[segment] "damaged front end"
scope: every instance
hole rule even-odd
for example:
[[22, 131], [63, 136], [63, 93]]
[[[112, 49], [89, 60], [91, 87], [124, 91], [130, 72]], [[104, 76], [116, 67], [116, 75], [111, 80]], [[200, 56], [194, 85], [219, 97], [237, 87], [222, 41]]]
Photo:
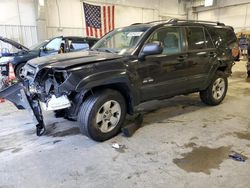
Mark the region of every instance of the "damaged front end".
[[67, 73], [62, 71], [63, 72], [58, 72], [50, 68], [44, 68], [40, 70], [36, 67], [34, 67], [30, 64], [26, 64], [23, 70], [23, 73], [26, 79], [26, 80], [10, 86], [0, 91], [0, 98], [4, 98], [8, 100], [14, 104], [18, 109], [24, 109], [28, 110], [33, 118], [35, 124], [37, 129], [37, 135], [40, 136], [45, 133], [45, 127], [41, 107], [45, 110], [48, 111], [52, 110], [53, 111], [69, 108], [71, 104], [70, 100], [68, 99], [68, 95], [70, 95], [70, 91], [62, 90], [60, 86], [64, 83], [67, 78]]
[[24, 109], [28, 110], [32, 117], [37, 129], [37, 136], [40, 136], [44, 134], [45, 130], [45, 129], [42, 112], [40, 106], [39, 102], [38, 100], [34, 100], [30, 94], [27, 90], [23, 83], [17, 83], [6, 88], [0, 92], [0, 97], [8, 100], [14, 104], [19, 110]]
[[65, 81], [68, 77], [67, 72], [63, 71], [56, 71], [50, 68], [44, 68], [38, 72], [37, 72], [35, 68], [28, 64], [27, 64], [24, 69], [24, 73], [23, 73], [26, 77], [28, 81], [28, 89], [31, 95], [34, 95], [40, 102], [44, 110], [48, 111], [55, 110], [53, 111], [68, 108], [72, 105], [71, 104], [67, 96], [70, 95], [71, 92], [67, 90], [61, 90], [61, 86]]

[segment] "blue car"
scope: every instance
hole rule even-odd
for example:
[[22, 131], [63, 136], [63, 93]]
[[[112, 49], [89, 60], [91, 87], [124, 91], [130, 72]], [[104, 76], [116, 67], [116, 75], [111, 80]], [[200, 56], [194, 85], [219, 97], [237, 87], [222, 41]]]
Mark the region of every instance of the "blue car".
[[[58, 54], [63, 53], [73, 52], [83, 50], [87, 50], [93, 46], [98, 40], [99, 39], [86, 37], [67, 36], [67, 37], [63, 36], [59, 36], [59, 37], [52, 38], [41, 42], [35, 45], [28, 48], [19, 43], [7, 38], [0, 37], [0, 42], [3, 43], [7, 43], [0, 45], [2, 47], [0, 51], [0, 58], [7, 57], [13, 57], [11, 61], [12, 64], [17, 78], [21, 80], [24, 78], [22, 74], [22, 69], [26, 62], [34, 58], [39, 57]], [[6, 62], [6, 64], [8, 63], [10, 62]]]

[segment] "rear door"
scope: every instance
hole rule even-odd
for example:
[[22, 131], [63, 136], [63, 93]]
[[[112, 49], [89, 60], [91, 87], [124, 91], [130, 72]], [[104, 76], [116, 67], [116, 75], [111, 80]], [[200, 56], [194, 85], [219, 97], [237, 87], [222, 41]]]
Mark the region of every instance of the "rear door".
[[191, 27], [186, 27], [186, 30], [185, 35], [186, 33], [187, 52], [188, 56], [187, 57], [187, 76], [189, 85], [188, 85], [190, 90], [198, 90], [203, 84], [207, 79], [207, 78], [216, 56], [215, 49], [210, 36], [208, 32], [204, 27], [194, 26], [189, 26]]
[[68, 40], [69, 46], [69, 52], [78, 51], [84, 50], [88, 50], [90, 47], [90, 46], [87, 40], [83, 38], [72, 38]]

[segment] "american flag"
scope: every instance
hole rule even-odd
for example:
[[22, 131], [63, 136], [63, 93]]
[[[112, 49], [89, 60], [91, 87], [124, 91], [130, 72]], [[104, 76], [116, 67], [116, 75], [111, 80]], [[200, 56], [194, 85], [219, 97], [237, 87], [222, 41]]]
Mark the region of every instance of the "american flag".
[[86, 32], [87, 36], [93, 36], [97, 38], [99, 38], [106, 34], [108, 32], [114, 29], [114, 16], [115, 8], [112, 4], [112, 6], [102, 6], [94, 5], [86, 3], [83, 3], [84, 12], [85, 16], [86, 28]]

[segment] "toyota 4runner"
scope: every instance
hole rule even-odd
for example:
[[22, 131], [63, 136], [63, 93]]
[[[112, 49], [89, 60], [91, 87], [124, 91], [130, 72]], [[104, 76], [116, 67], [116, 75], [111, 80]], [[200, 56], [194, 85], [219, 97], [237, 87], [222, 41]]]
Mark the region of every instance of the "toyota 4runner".
[[78, 52], [34, 59], [28, 62], [23, 69], [25, 80], [0, 92], [0, 96], [12, 101], [20, 109], [29, 109], [34, 118], [37, 129], [37, 135], [42, 135], [45, 130], [40, 104], [44, 109], [63, 113], [65, 118], [78, 121], [81, 133], [97, 141], [104, 141], [118, 134], [124, 122], [126, 114], [133, 114], [136, 106], [143, 102], [155, 99], [165, 99], [178, 95], [199, 92], [201, 100], [208, 105], [217, 105], [221, 103], [227, 93], [228, 83], [227, 77], [231, 74], [231, 70], [233, 63], [232, 49], [237, 42], [233, 28], [218, 22], [196, 21], [172, 19], [167, 21], [158, 21], [140, 24], [134, 24], [130, 26], [113, 30], [107, 34], [93, 46], [91, 50], [83, 52]]

